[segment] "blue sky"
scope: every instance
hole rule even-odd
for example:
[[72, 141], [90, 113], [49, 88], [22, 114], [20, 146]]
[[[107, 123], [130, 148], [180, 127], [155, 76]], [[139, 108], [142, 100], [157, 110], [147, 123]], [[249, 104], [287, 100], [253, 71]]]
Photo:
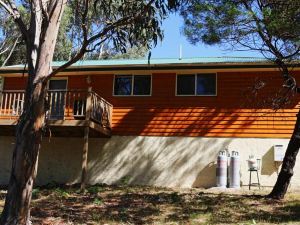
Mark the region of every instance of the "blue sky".
[[186, 38], [181, 32], [183, 24], [183, 19], [178, 15], [173, 14], [167, 19], [163, 23], [164, 34], [165, 36], [163, 41], [158, 43], [156, 48], [152, 49], [151, 54], [152, 52], [152, 58], [175, 58], [179, 57], [179, 46], [182, 45], [182, 54], [183, 58], [196, 57], [213, 57], [232, 56], [243, 57], [241, 56], [250, 57], [262, 57], [260, 53], [247, 51], [230, 51], [226, 50], [220, 46], [210, 46], [200, 43], [196, 46], [190, 44]]

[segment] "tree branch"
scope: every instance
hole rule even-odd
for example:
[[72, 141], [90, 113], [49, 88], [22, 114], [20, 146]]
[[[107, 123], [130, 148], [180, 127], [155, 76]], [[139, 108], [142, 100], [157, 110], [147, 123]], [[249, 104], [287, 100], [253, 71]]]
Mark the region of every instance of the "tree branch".
[[[70, 66], [74, 63], [75, 63], [82, 58], [87, 51], [88, 51], [87, 48], [90, 43], [89, 41], [86, 41], [82, 46], [81, 48], [75, 56], [67, 62], [61, 66], [56, 69], [52, 71], [52, 73], [48, 76], [45, 78], [48, 80], [52, 77], [56, 75], [58, 73], [62, 71]], [[106, 35], [109, 31], [108, 29], [107, 31], [103, 31], [101, 36], [102, 36]], [[106, 41], [107, 39], [108, 38], [104, 39], [98, 43], [96, 44], [99, 45]]]
[[255, 13], [248, 4], [248, 1], [243, 0], [243, 3], [246, 9], [249, 13], [251, 13], [253, 19], [258, 29], [257, 30], [258, 35], [259, 35], [264, 43], [270, 48], [270, 52], [276, 57], [275, 63], [283, 70], [282, 74], [284, 78], [285, 79], [289, 79], [288, 68], [284, 61], [284, 57], [281, 52], [278, 51], [272, 43], [271, 38], [268, 34], [270, 33], [268, 31], [267, 34], [267, 38], [263, 32], [264, 29], [263, 28], [261, 25], [261, 20], [257, 17]]
[[9, 1], [7, 2], [10, 4], [6, 4], [3, 0], [0, 0], [0, 6], [1, 6], [11, 15], [18, 26], [26, 42], [28, 42], [28, 31], [25, 24], [22, 19], [20, 14], [15, 4]]
[[132, 16], [128, 16], [106, 25], [100, 32], [88, 38], [88, 32], [86, 24], [86, 18], [88, 14], [89, 0], [85, 0], [85, 8], [82, 15], [82, 28], [83, 30], [84, 40], [80, 49], [74, 57], [67, 62], [51, 72], [47, 77], [43, 77], [42, 83], [43, 82], [50, 80], [49, 79], [73, 64], [82, 58], [86, 52], [90, 51], [87, 49], [89, 45], [93, 43], [99, 39], [101, 40], [95, 45], [98, 46], [107, 40], [109, 38], [102, 38], [106, 35], [111, 31], [119, 27], [124, 26], [128, 24], [133, 23], [137, 20], [139, 20], [148, 9], [149, 11], [149, 5], [153, 4], [155, 0], [150, 0], [143, 10], [141, 12], [137, 12], [136, 15]]
[[44, 4], [43, 0], [39, 0], [40, 8], [41, 6], [42, 13], [46, 21], [46, 23], [48, 23], [50, 19], [49, 20], [49, 15], [46, 9], [45, 2]]
[[0, 56], [1, 55], [8, 51], [9, 49], [9, 47], [7, 47], [7, 48], [0, 52]]
[[103, 44], [108, 38], [105, 38], [103, 39], [99, 42], [94, 45], [92, 49], [86, 49], [86, 52], [91, 52], [95, 51], [97, 47]]
[[14, 43], [12, 48], [9, 54], [6, 58], [2, 65], [2, 67], [4, 67], [10, 58], [15, 49], [15, 48], [18, 43], [20, 36], [18, 37], [17, 38]]
[[5, 1], [0, 0], [0, 5], [12, 16], [14, 16], [14, 13], [11, 7], [4, 2]]
[[89, 0], [85, 0], [85, 7], [84, 11], [82, 15], [82, 26], [83, 34], [84, 42], [86, 42], [88, 38], [87, 21], [88, 12], [89, 4]]

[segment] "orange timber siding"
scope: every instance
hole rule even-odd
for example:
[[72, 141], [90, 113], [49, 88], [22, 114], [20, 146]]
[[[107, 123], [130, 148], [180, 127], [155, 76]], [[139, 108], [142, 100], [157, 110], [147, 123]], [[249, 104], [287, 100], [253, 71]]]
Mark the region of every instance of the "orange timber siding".
[[26, 86], [27, 78], [25, 77], [6, 77], [4, 81], [3, 91], [4, 90], [24, 90], [25, 86]]
[[[217, 96], [213, 97], [205, 97], [201, 96], [191, 97], [175, 96], [176, 73], [152, 73], [152, 96], [147, 97], [127, 96], [112, 96], [113, 82], [113, 74], [91, 76], [93, 89], [95, 92], [114, 105], [113, 116], [113, 135], [134, 135], [157, 136], [192, 136], [215, 137], [256, 137], [287, 138], [291, 136], [295, 121], [295, 116], [298, 111], [298, 99], [286, 109], [282, 109], [275, 112], [267, 108], [262, 109], [246, 102], [244, 93], [253, 85], [258, 78], [265, 80], [267, 84], [266, 89], [258, 96], [271, 96], [274, 92], [272, 87], [279, 87], [282, 81], [279, 74], [275, 72], [222, 72], [217, 74]], [[87, 89], [86, 76], [72, 76], [68, 77], [68, 89]], [[4, 90], [15, 89], [22, 89], [25, 78], [5, 78]], [[300, 74], [296, 74], [297, 80], [300, 80]]]

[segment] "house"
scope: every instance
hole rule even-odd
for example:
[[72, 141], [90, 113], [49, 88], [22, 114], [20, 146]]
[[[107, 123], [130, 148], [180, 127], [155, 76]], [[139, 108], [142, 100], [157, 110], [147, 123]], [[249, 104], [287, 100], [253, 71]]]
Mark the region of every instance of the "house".
[[[215, 187], [216, 175], [216, 158], [220, 150], [238, 151], [240, 155], [241, 171], [241, 185], [248, 185], [249, 179], [247, 160], [252, 154], [261, 159], [260, 177], [262, 186], [273, 186], [282, 163], [274, 160], [274, 145], [282, 145], [285, 150], [293, 129], [299, 108], [298, 99], [296, 99], [284, 109], [274, 111], [263, 101], [248, 101], [256, 97], [260, 100], [263, 96], [267, 99], [278, 90], [282, 81], [278, 70], [274, 64], [258, 58], [193, 58], [191, 59], [164, 59], [138, 60], [120, 60], [80, 61], [49, 81], [47, 123], [50, 129], [44, 138], [39, 161], [39, 169], [36, 183], [41, 185], [53, 182], [60, 183], [76, 183], [81, 181], [82, 159], [83, 148], [88, 141], [88, 165], [86, 181], [91, 184], [100, 183], [110, 184], [126, 180], [133, 184], [151, 185], [173, 187]], [[21, 65], [0, 68], [1, 83], [0, 110], [0, 185], [7, 184], [9, 176], [15, 125], [23, 107], [24, 93], [27, 78], [25, 68]], [[300, 186], [300, 165], [296, 165], [292, 187]], [[253, 84], [267, 86], [257, 96], [253, 91]], [[296, 79], [300, 79], [300, 68], [296, 67], [293, 71]], [[54, 62], [54, 69], [63, 62]]]

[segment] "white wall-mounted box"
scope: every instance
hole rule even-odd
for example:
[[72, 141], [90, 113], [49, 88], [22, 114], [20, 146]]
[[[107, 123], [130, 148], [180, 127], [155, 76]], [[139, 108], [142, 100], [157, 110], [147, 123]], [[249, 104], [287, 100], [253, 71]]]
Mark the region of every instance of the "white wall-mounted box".
[[274, 161], [281, 162], [282, 162], [285, 154], [285, 149], [283, 145], [274, 145]]

